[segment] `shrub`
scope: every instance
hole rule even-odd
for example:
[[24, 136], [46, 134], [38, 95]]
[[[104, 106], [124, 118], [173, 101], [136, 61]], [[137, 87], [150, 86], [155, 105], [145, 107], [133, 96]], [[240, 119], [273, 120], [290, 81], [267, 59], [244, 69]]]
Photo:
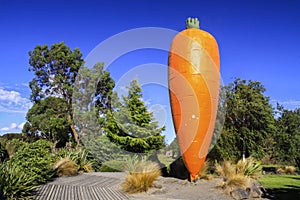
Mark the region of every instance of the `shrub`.
[[54, 173], [51, 167], [54, 160], [54, 156], [51, 152], [52, 143], [48, 141], [44, 140], [39, 140], [35, 142], [30, 144], [16, 140], [12, 140], [6, 145], [12, 150], [10, 156], [9, 160], [1, 165], [0, 183], [0, 187], [7, 199], [29, 199], [32, 195], [32, 191], [41, 184], [51, 179]]
[[15, 154], [10, 160], [13, 163], [20, 167], [20, 169], [24, 170], [27, 174], [35, 178], [32, 183], [33, 184], [41, 184], [51, 179], [54, 174], [53, 170], [52, 169], [52, 164], [54, 161], [54, 157], [51, 152], [51, 149], [52, 143], [48, 141], [44, 140], [38, 140], [36, 142], [24, 145], [18, 148], [18, 150]]
[[112, 161], [108, 161], [103, 163], [102, 164], [100, 168], [100, 171], [103, 172], [120, 172], [124, 170], [125, 162], [121, 160], [110, 160]]
[[254, 178], [256, 178], [262, 174], [262, 167], [259, 162], [255, 161], [253, 158], [250, 157], [245, 160], [246, 161], [239, 160], [236, 166], [237, 174], [241, 173], [242, 174], [247, 177]]
[[87, 151], [85, 149], [81, 148], [78, 150], [73, 149], [69, 150], [70, 149], [62, 148], [57, 154], [60, 160], [61, 159], [66, 158], [76, 163], [78, 172], [89, 172], [93, 171], [93, 167], [96, 163], [93, 158], [91, 158]]
[[138, 171], [138, 168], [144, 163], [146, 159], [145, 158], [141, 158], [135, 155], [134, 156], [128, 157], [123, 164], [123, 167], [125, 171], [129, 173]]
[[297, 171], [296, 167], [292, 166], [285, 166], [285, 167], [277, 169], [277, 173], [292, 174], [296, 172]]
[[24, 146], [28, 145], [29, 144], [25, 142], [17, 139], [12, 139], [14, 140], [10, 140], [6, 143], [5, 147], [10, 158], [11, 157], [19, 150], [17, 149], [19, 149], [23, 147]]
[[233, 164], [229, 161], [225, 161], [220, 164], [218, 163], [215, 164], [215, 169], [218, 175], [223, 176], [223, 180], [224, 180], [221, 184], [221, 186], [225, 189], [229, 191], [234, 189], [237, 188], [243, 188], [247, 187], [251, 183], [251, 179], [256, 177], [261, 174], [262, 170], [260, 163], [256, 162], [253, 158], [249, 158], [244, 161], [240, 160], [236, 165]]
[[85, 149], [82, 148], [78, 151], [76, 160], [73, 160], [77, 163], [78, 167], [78, 171], [81, 172], [92, 172], [93, 170], [93, 166], [95, 163], [95, 161], [93, 160]]
[[127, 167], [126, 171], [127, 170], [128, 174], [125, 178], [124, 182], [122, 184], [122, 190], [128, 193], [133, 193], [144, 192], [148, 191], [149, 188], [152, 187], [153, 183], [160, 175], [160, 169], [158, 164], [147, 160], [142, 158], [138, 159], [137, 157], [133, 157], [133, 158], [128, 160]]
[[4, 162], [5, 160], [9, 158], [8, 152], [7, 151], [1, 144], [0, 142], [0, 164]]
[[28, 174], [24, 168], [16, 163], [8, 161], [9, 162], [3, 163], [0, 166], [0, 189], [7, 200], [14, 199], [29, 199], [31, 198], [33, 193], [32, 192], [37, 186], [35, 179], [37, 179], [37, 175], [32, 174]]

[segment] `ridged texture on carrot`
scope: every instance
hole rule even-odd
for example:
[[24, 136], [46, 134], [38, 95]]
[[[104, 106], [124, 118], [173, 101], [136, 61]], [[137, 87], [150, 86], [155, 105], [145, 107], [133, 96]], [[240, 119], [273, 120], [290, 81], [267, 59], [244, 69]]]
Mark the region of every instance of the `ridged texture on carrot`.
[[189, 171], [191, 176], [191, 180], [196, 179], [198, 174], [204, 163], [213, 134], [217, 111], [220, 81], [220, 66], [218, 46], [216, 41], [212, 35], [202, 30], [195, 28], [189, 28], [176, 35], [172, 42], [169, 55], [169, 85], [170, 97], [173, 121], [179, 144], [185, 164]]

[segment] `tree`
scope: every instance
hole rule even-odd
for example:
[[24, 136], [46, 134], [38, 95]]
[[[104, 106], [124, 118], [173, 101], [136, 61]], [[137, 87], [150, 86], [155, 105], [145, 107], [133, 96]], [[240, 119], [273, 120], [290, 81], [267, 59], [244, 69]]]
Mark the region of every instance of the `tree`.
[[269, 102], [269, 98], [264, 95], [265, 89], [261, 83], [257, 81], [251, 81], [242, 80], [238, 78], [231, 84], [227, 86], [227, 91], [226, 95], [227, 99], [227, 110], [225, 118], [225, 122], [222, 133], [219, 140], [210, 155], [215, 158], [232, 159], [240, 159], [242, 151], [247, 156], [253, 156], [257, 158], [262, 158], [270, 149], [266, 148], [270, 138], [274, 137], [276, 132], [274, 116], [273, 115], [273, 108]]
[[278, 110], [280, 111], [280, 115], [276, 121], [276, 124], [278, 128], [278, 133], [276, 137], [276, 143], [274, 151], [275, 156], [276, 160], [282, 163], [283, 163], [300, 166], [300, 150], [299, 152], [300, 146], [300, 108], [293, 110], [289, 110], [285, 109], [281, 106], [278, 106]]
[[56, 97], [50, 97], [40, 100], [33, 105], [27, 113], [26, 117], [27, 121], [24, 126], [22, 132], [30, 134], [32, 136], [41, 136], [53, 142], [58, 143], [58, 146], [63, 146], [67, 142], [69, 138], [69, 134], [71, 133], [70, 127], [70, 123], [68, 119], [68, 106], [64, 99]]
[[99, 117], [100, 121], [100, 125], [104, 126], [104, 121], [109, 110], [111, 110], [112, 106], [112, 103], [113, 89], [115, 86], [115, 82], [111, 77], [109, 72], [103, 70], [103, 65], [98, 67], [100, 67], [99, 73], [98, 73], [100, 76], [100, 78], [97, 84], [97, 86], [95, 96], [95, 104], [97, 109], [97, 113]]
[[73, 93], [73, 107], [74, 119], [78, 132], [81, 137], [81, 141], [86, 142], [87, 138], [92, 136], [94, 138], [98, 135], [102, 135], [103, 128], [106, 122], [107, 114], [108, 111], [111, 107], [111, 97], [113, 88], [115, 84], [114, 80], [110, 77], [110, 73], [103, 70], [104, 63], [96, 63], [91, 69], [86, 67], [81, 67], [78, 74], [74, 88]]
[[31, 100], [35, 103], [49, 96], [56, 96], [64, 99], [67, 104], [67, 118], [70, 123], [70, 127], [73, 138], [78, 145], [79, 143], [79, 139], [75, 127], [73, 120], [72, 109], [72, 102], [73, 86], [79, 69], [83, 64], [82, 54], [78, 48], [75, 48], [73, 51], [62, 42], [57, 44], [53, 44], [49, 49], [47, 45], [40, 46], [36, 46], [33, 50], [29, 52], [29, 65], [30, 63], [29, 71], [33, 71], [35, 76], [29, 84], [32, 91]]
[[114, 101], [112, 104], [112, 109], [109, 110], [105, 129], [107, 137], [111, 140], [110, 141], [118, 145], [120, 148], [129, 152], [138, 153], [145, 153], [154, 151], [159, 149], [164, 146], [164, 136], [161, 135], [161, 133], [166, 127], [158, 127], [158, 122], [154, 121], [153, 114], [148, 111], [148, 109], [142, 100], [142, 89], [136, 80], [132, 80], [128, 89], [128, 95], [123, 97], [123, 101], [121, 103], [116, 93], [113, 97]]
[[174, 139], [170, 144], [167, 149], [167, 150], [171, 150], [173, 154], [172, 153], [172, 158], [176, 158], [176, 159], [181, 156], [181, 154], [177, 138], [176, 136]]

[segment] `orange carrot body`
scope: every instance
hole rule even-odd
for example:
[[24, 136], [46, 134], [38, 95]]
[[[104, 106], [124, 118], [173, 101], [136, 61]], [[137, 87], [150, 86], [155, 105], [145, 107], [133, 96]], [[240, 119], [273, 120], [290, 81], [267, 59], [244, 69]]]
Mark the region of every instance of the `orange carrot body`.
[[218, 46], [213, 36], [202, 30], [195, 28], [188, 28], [175, 36], [172, 43], [169, 55], [169, 86], [171, 107], [174, 126], [184, 161], [187, 168], [189, 170], [192, 181], [197, 179], [199, 172], [204, 164], [213, 133], [216, 118], [218, 102], [220, 79], [220, 66]]

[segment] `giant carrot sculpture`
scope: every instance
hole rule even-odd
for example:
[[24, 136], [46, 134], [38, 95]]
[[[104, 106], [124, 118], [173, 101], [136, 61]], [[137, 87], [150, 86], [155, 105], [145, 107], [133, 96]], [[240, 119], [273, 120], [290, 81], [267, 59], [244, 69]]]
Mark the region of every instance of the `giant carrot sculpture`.
[[172, 42], [169, 54], [169, 86], [171, 107], [174, 126], [184, 161], [186, 166], [190, 173], [190, 178], [193, 182], [198, 178], [198, 174], [204, 163], [212, 137], [217, 112], [220, 80], [220, 66], [218, 46], [213, 36], [206, 32], [199, 29], [199, 22], [197, 18], [188, 18], [186, 22], [186, 29], [177, 34], [174, 38]]

